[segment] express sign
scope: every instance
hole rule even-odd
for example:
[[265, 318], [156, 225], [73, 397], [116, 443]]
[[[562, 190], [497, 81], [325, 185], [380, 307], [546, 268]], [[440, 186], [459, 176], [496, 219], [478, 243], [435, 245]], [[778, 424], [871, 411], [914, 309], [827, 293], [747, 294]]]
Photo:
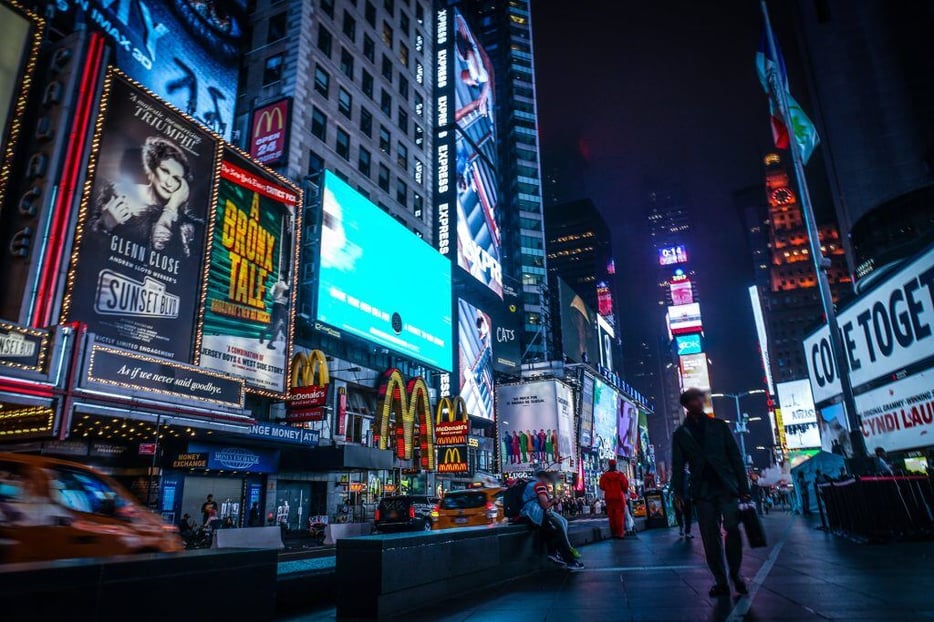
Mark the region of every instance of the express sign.
[[[930, 356], [934, 350], [934, 250], [933, 247], [855, 302], [839, 315], [838, 321], [853, 386], [858, 387], [866, 383], [901, 370], [914, 363]], [[841, 393], [838, 373], [833, 358], [828, 329], [826, 325], [804, 340], [805, 354], [815, 402], [820, 403]]]

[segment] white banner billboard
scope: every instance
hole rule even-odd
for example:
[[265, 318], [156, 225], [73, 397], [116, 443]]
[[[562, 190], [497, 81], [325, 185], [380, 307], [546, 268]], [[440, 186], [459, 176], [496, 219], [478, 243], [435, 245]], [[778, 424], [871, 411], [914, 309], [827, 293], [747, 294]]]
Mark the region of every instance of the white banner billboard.
[[[934, 354], [934, 247], [858, 299], [837, 317], [854, 388], [897, 371]], [[841, 392], [838, 374], [834, 366], [828, 328], [824, 326], [804, 341], [805, 356], [815, 401], [821, 403]]]
[[870, 455], [877, 446], [889, 451], [905, 450], [934, 445], [934, 370], [926, 370], [855, 397], [858, 412], [862, 418], [862, 433]]
[[573, 392], [570, 387], [556, 379], [497, 387], [497, 409], [503, 472], [529, 471], [534, 463], [552, 465], [555, 470], [573, 471], [577, 461], [577, 444], [575, 440]]
[[777, 389], [783, 424], [788, 449], [799, 449], [821, 447], [821, 440], [815, 407], [808, 379], [801, 379], [777, 384]]
[[696, 354], [680, 356], [680, 364], [682, 387], [683, 390], [690, 388], [700, 389], [704, 391], [709, 391], [711, 387], [707, 362], [706, 354]]

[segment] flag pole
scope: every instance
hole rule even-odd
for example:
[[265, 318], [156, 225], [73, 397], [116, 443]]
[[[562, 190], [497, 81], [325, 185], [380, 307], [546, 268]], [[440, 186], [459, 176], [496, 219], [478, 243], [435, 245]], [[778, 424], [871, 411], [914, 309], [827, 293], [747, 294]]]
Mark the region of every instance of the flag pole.
[[767, 7], [765, 0], [760, 0], [769, 50], [772, 60], [772, 68], [768, 74], [769, 87], [778, 101], [783, 122], [789, 135], [790, 148], [799, 192], [799, 197], [808, 237], [810, 253], [813, 262], [818, 284], [820, 298], [830, 334], [830, 340], [837, 371], [840, 381], [843, 405], [849, 426], [853, 457], [858, 459], [867, 457], [867, 451], [861, 429], [861, 419], [856, 408], [849, 372], [848, 364], [843, 347], [827, 273], [831, 263], [823, 254], [804, 169], [804, 165], [792, 122], [784, 84], [780, 84], [776, 69], [779, 58]]

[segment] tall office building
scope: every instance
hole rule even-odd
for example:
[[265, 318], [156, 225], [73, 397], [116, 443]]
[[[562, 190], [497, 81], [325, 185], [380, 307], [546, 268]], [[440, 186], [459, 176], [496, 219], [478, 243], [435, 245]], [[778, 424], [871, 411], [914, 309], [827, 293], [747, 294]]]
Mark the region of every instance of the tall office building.
[[[766, 322], [772, 375], [776, 383], [807, 378], [807, 367], [801, 345], [804, 338], [822, 321], [823, 315], [813, 264], [809, 254], [808, 237], [801, 209], [786, 168], [778, 154], [771, 153], [764, 157], [768, 249], [769, 253], [768, 272], [759, 288]], [[851, 281], [840, 236], [835, 226], [824, 224], [819, 226], [822, 253], [832, 261], [828, 276], [835, 302], [845, 301], [852, 293]], [[761, 252], [765, 237], [760, 227], [756, 233], [755, 252]], [[761, 217], [761, 211], [754, 209], [750, 217], [754, 222]]]
[[524, 0], [501, 1], [493, 0], [464, 0], [459, 3], [472, 20], [490, 58], [496, 75], [497, 126], [499, 130], [500, 194], [499, 202], [504, 254], [504, 270], [508, 286], [520, 290], [522, 313], [521, 346], [527, 360], [547, 360], [550, 354], [550, 337], [547, 324], [547, 278], [543, 221], [542, 178], [538, 132], [531, 2]]
[[875, 0], [852, 2], [845, 0], [798, 0], [796, 28], [810, 80], [811, 99], [821, 135], [821, 149], [830, 174], [841, 232], [857, 282], [912, 254], [934, 240], [934, 36], [934, 10], [930, 3]]

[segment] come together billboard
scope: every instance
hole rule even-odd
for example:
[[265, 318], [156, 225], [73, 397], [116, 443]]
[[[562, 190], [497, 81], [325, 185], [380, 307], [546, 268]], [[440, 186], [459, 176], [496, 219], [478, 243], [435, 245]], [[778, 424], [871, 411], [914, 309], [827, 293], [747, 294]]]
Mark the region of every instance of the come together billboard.
[[498, 420], [502, 457], [502, 471], [509, 472], [529, 470], [533, 464], [551, 465], [556, 470], [572, 470], [577, 462], [577, 445], [575, 437], [573, 392], [569, 386], [557, 380], [544, 380], [535, 382], [511, 385], [503, 385], [497, 388]]
[[207, 224], [212, 213], [211, 200], [219, 145], [213, 136], [193, 121], [112, 71], [108, 78], [97, 130], [96, 162], [85, 188], [69, 279], [69, 290], [63, 310], [63, 321], [84, 321], [100, 342], [159, 357], [185, 362], [192, 362]]
[[200, 366], [243, 377], [249, 386], [278, 393], [284, 392], [291, 338], [294, 269], [298, 245], [295, 240], [296, 218], [301, 196], [296, 188], [252, 163], [229, 148], [222, 159], [215, 214], [203, 320]]
[[325, 173], [322, 196], [323, 214], [317, 294], [317, 320], [335, 328], [445, 371], [452, 371], [453, 356], [452, 339], [451, 263], [408, 229], [329, 171]]
[[[436, 139], [436, 245], [442, 253], [456, 258], [457, 265], [502, 298], [504, 293], [502, 266], [501, 234], [498, 215], [497, 136], [495, 121], [495, 88], [492, 62], [459, 10], [443, 6], [436, 13]], [[456, 245], [451, 238], [452, 232], [456, 232]]]

